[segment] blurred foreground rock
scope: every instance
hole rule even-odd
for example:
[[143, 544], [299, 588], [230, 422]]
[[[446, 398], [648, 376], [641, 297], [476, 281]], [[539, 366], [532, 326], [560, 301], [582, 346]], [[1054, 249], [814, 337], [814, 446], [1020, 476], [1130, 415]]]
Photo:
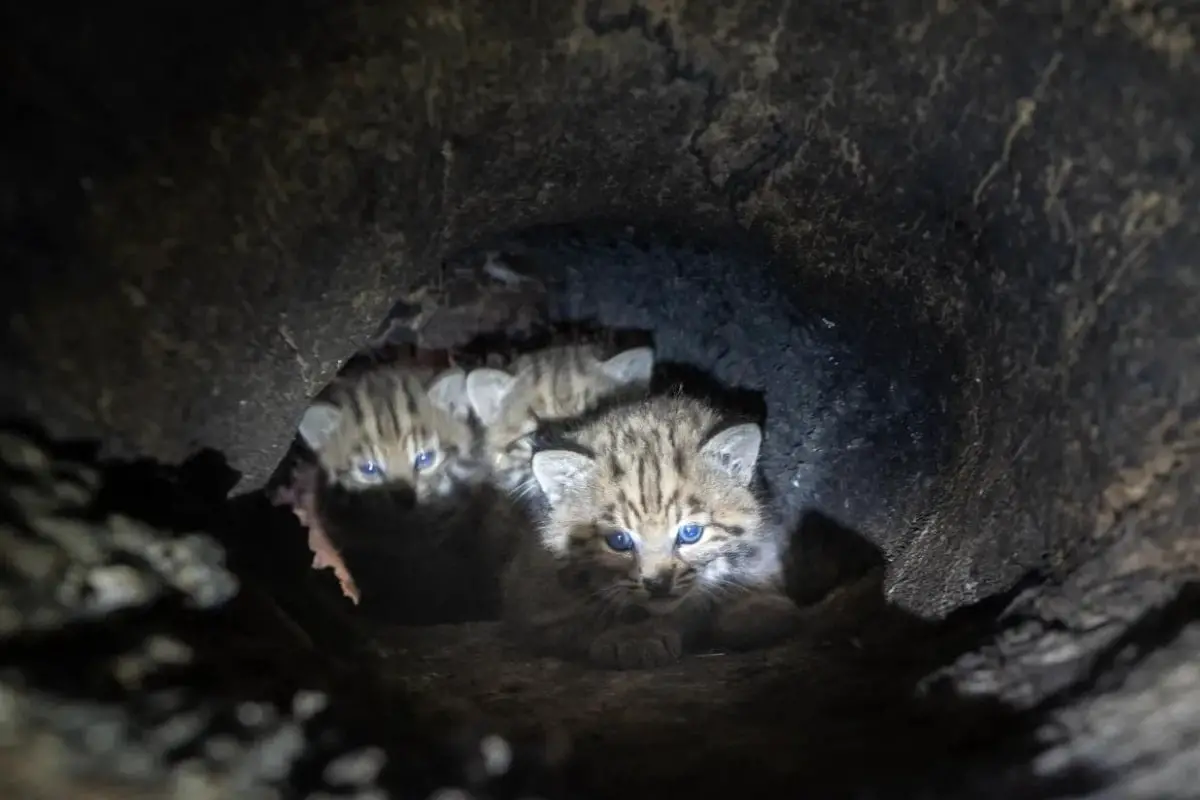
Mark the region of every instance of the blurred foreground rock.
[[[403, 698], [371, 694], [369, 715], [355, 711], [372, 682], [360, 676], [338, 676], [320, 653], [309, 650], [245, 591], [225, 564], [224, 550], [209, 533], [176, 531], [139, 520], [136, 506], [153, 504], [146, 496], [106, 496], [107, 479], [127, 466], [100, 467], [88, 457], [18, 428], [0, 429], [0, 543], [4, 552], [0, 579], [0, 796], [15, 798], [150, 798], [425, 797], [441, 787], [502, 797], [490, 783], [520, 766], [510, 757], [499, 765], [487, 753], [508, 745], [487, 732], [451, 727], [411, 739], [404, 724], [415, 716]], [[185, 509], [185, 487], [176, 485], [176, 496], [160, 496], [175, 476], [164, 467], [156, 483], [141, 488], [160, 493], [153, 503]], [[128, 476], [115, 481], [131, 489]]]

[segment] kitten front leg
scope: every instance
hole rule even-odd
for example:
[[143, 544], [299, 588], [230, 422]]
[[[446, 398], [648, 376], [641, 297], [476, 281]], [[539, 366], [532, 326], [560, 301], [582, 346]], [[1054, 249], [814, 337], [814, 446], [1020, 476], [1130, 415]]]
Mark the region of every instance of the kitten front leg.
[[648, 620], [643, 622], [616, 626], [600, 633], [591, 641], [588, 650], [588, 659], [596, 665], [610, 669], [644, 669], [666, 666], [676, 662], [683, 656], [685, 645], [684, 631], [666, 621]]
[[569, 605], [565, 607], [530, 609], [507, 617], [508, 629], [527, 647], [539, 655], [574, 660], [584, 657], [598, 627], [594, 619], [594, 611], [586, 607]]
[[784, 594], [769, 590], [757, 590], [741, 595], [725, 605], [717, 609], [710, 633], [711, 643], [718, 648], [739, 651], [765, 647], [784, 639], [798, 630], [802, 622], [801, 610]]
[[573, 659], [583, 659], [596, 632], [605, 628], [608, 620], [604, 607], [590, 604], [562, 585], [558, 563], [541, 548], [525, 542], [503, 574], [503, 599], [504, 619], [508, 633], [539, 655]]
[[596, 634], [589, 644], [587, 651], [588, 660], [595, 665], [611, 669], [645, 669], [665, 666], [675, 663], [687, 652], [693, 649], [707, 625], [711, 610], [708, 601], [692, 599], [669, 613], [660, 615], [649, 615], [645, 609], [629, 609], [640, 619], [617, 622]]

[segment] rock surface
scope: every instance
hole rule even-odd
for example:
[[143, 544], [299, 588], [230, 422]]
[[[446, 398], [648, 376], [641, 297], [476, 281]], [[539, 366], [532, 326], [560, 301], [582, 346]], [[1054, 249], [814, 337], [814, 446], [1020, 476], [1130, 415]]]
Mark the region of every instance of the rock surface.
[[[825, 797], [1189, 797], [1193, 791], [1200, 703], [1200, 581], [1185, 567], [1150, 581], [1131, 557], [1145, 542], [1131, 535], [1062, 583], [1033, 578], [1010, 592], [931, 624], [885, 603], [877, 570], [808, 608], [808, 625], [797, 639], [761, 653], [700, 655], [658, 672], [612, 673], [522, 655], [488, 623], [424, 628], [391, 627], [362, 619], [328, 574], [310, 571], [295, 518], [261, 498], [258, 508], [298, 545], [234, 597], [244, 559], [227, 564], [218, 540], [237, 541], [264, 524], [243, 498], [222, 509], [181, 469], [103, 463], [24, 431], [6, 428], [1, 436], [5, 553], [0, 610], [12, 623], [0, 641], [0, 751], [6, 795], [48, 798], [86, 790], [95, 796], [432, 797], [453, 787], [468, 797], [602, 797], [658, 797], [678, 791], [784, 792], [799, 787]], [[82, 575], [106, 575], [124, 566], [124, 603], [94, 604], [103, 592], [73, 593]], [[218, 536], [196, 531], [192, 508]]]
[[[303, 403], [362, 342], [396, 300], [444, 279], [446, 259], [480, 240], [531, 226], [603, 219], [676, 228], [689, 238], [748, 239], [774, 262], [777, 291], [799, 288], [817, 298], [809, 313], [857, 311], [861, 324], [900, 341], [925, 324], [944, 342], [926, 355], [953, 365], [954, 391], [945, 400], [958, 428], [953, 461], [919, 509], [886, 508], [882, 525], [904, 534], [891, 596], [911, 610], [936, 615], [1005, 587], [1032, 565], [1070, 566], [1149, 500], [1162, 499], [1197, 410], [1197, 227], [1190, 132], [1200, 97], [1191, 18], [1174, 4], [1078, 3], [1050, 12], [1033, 0], [985, 10], [963, 3], [649, 3], [609, 0], [515, 6], [482, 2], [262, 3], [178, 19], [126, 2], [51, 18], [36, 4], [13, 11], [10, 95], [17, 120], [5, 159], [3, 214], [12, 324], [4, 328], [5, 407], [30, 413], [64, 436], [101, 436], [110, 450], [178, 461], [203, 445], [225, 453], [251, 489], [277, 464]], [[670, 293], [645, 301], [664, 308]]]
[[[102, 465], [25, 430], [0, 429], [0, 472], [4, 477], [0, 523], [5, 563], [0, 582], [0, 765], [0, 789], [6, 797], [43, 798], [70, 796], [137, 798], [425, 797], [438, 788], [501, 797], [533, 790], [537, 772], [521, 777], [528, 759], [506, 740], [462, 715], [435, 725], [401, 694], [379, 685], [370, 670], [340, 668], [336, 660], [317, 651], [260, 592], [240, 588], [217, 539], [206, 532], [179, 532], [154, 519], [144, 494], [126, 495], [126, 490], [152, 491], [179, 523], [186, 517], [178, 511], [197, 499], [175, 471], [163, 469], [152, 475], [128, 465]], [[499, 767], [487, 755], [499, 747], [510, 754]], [[220, 508], [209, 508], [209, 522], [221, 519]]]
[[[832, 657], [813, 670], [887, 685], [889, 697], [834, 691], [827, 715], [794, 717], [817, 745], [827, 725], [829, 746], [774, 777], [832, 781], [815, 754], [849, 751], [881, 758], [880, 776], [921, 796], [1176, 796], [1194, 787], [1195, 679], [1194, 581], [1200, 564], [1199, 434], [1200, 221], [1193, 140], [1200, 107], [1195, 11], [1185, 2], [836, 3], [584, 0], [573, 4], [438, 2], [208, 4], [186, 12], [128, 0], [61, 13], [33, 3], [6, 11], [5, 140], [0, 159], [0, 220], [6, 325], [0, 333], [0, 409], [40, 421], [57, 437], [99, 438], [106, 453], [177, 463], [205, 446], [225, 454], [249, 492], [278, 465], [304, 403], [404, 297], [452, 297], [456, 254], [539, 227], [569, 225], [581, 230], [573, 278], [601, 308], [723, 316], [718, 344], [757, 345], [793, 367], [820, 351], [798, 331], [855, 331], [850, 357], [867, 405], [906, 400], [904, 374], [929, 369], [939, 374], [927, 393], [946, 422], [931, 443], [920, 425], [905, 434], [937, 457], [911, 471], [897, 436], [852, 438], [853, 414], [829, 429], [853, 466], [839, 484], [810, 471], [813, 418], [760, 374], [774, 420], [799, 443], [772, 453], [779, 475], [800, 475], [800, 500], [860, 531], [891, 560], [884, 587], [894, 611], [936, 620], [1006, 589], [1035, 567], [1044, 581], [1000, 618], [990, 605], [922, 631], [950, 649], [926, 660], [882, 644], [869, 670]], [[173, 507], [78, 519], [100, 474], [92, 457], [20, 466], [41, 451], [5, 438], [6, 535], [22, 555], [5, 562], [0, 611], [8, 671], [6, 702], [45, 736], [3, 756], [15, 765], [54, 758], [73, 721], [48, 717], [62, 688], [29, 684], [30, 642], [47, 642], [204, 587], [210, 604], [230, 588], [206, 539], [165, 536], [188, 515]], [[427, 681], [428, 692], [451, 690], [504, 717], [525, 704], [498, 696], [504, 674], [470, 671], [497, 659], [488, 633], [384, 632], [313, 602], [301, 628], [325, 631], [363, 665], [382, 647], [431, 652], [459, 682]], [[704, 718], [680, 699], [693, 686], [707, 700], [751, 662], [730, 657], [683, 666], [678, 690], [630, 687], [620, 707], [645, 707], [650, 720]], [[958, 741], [965, 694], [1002, 705], [1002, 742], [962, 735], [969, 754], [949, 765], [919, 741]], [[231, 551], [294, 617], [324, 588], [313, 575], [281, 587], [257, 556]], [[604, 679], [515, 664], [514, 680], [540, 710], [545, 679], [595, 693]], [[880, 711], [907, 748], [837, 751]], [[773, 655], [772, 676], [795, 671], [797, 706], [826, 688], [803, 680], [807, 644]], [[743, 719], [745, 741], [789, 747], [787, 726]], [[625, 259], [613, 273], [663, 277], [652, 292], [601, 280], [608, 256]], [[953, 692], [948, 711], [900, 701], [910, 684]], [[835, 631], [883, 625], [879, 608], [846, 618], [818, 603]], [[179, 618], [167, 615], [128, 642], [136, 662], [154, 633], [178, 637]], [[583, 785], [590, 785], [611, 732], [592, 750], [578, 744]], [[151, 758], [144, 779], [188, 781]], [[262, 765], [235, 772], [246, 786], [271, 783]], [[104, 699], [106, 719], [127, 719], [123, 695]], [[681, 763], [716, 763], [713, 750], [692, 748]], [[196, 501], [198, 509], [224, 509], [221, 490]], [[712, 364], [730, 370], [743, 359], [713, 351]], [[697, 284], [710, 306], [681, 306]], [[663, 725], [674, 736], [695, 736], [694, 724]], [[499, 310], [496, 325], [520, 324], [520, 315]], [[672, 777], [662, 763], [641, 786]], [[878, 343], [912, 344], [901, 359]]]

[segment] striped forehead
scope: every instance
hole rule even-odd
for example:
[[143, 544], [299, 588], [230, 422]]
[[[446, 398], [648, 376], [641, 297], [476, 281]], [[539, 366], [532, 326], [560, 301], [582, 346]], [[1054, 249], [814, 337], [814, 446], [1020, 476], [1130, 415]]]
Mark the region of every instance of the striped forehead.
[[350, 416], [351, 429], [361, 435], [362, 443], [376, 449], [411, 448], [415, 442], [426, 439], [433, 431], [425, 390], [415, 378], [406, 375], [383, 374], [372, 376], [355, 384], [348, 393], [342, 406]]
[[577, 357], [568, 352], [553, 352], [531, 359], [521, 371], [519, 379], [524, 385], [525, 405], [538, 416], [557, 417], [572, 413], [572, 406], [579, 402], [579, 396], [583, 389]]
[[686, 459], [680, 460], [669, 454], [649, 448], [635, 454], [628, 451], [614, 450], [601, 457], [600, 471], [601, 483], [604, 488], [604, 515], [616, 524], [632, 527], [642, 524], [673, 524], [683, 517], [703, 511], [706, 505], [703, 495], [690, 473]]

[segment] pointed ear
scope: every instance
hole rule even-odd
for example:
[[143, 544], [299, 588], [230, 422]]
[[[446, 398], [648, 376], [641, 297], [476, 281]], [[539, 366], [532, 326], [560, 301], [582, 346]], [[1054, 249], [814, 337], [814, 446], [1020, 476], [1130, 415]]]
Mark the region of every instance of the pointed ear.
[[552, 505], [557, 505], [566, 493], [580, 486], [588, 478], [594, 467], [592, 459], [582, 454], [566, 450], [548, 450], [537, 452], [533, 455], [531, 465], [535, 480]]
[[749, 485], [753, 477], [759, 454], [762, 438], [761, 428], [757, 424], [747, 423], [733, 426], [722, 431], [711, 437], [701, 448], [701, 454], [717, 468], [742, 485]]
[[298, 433], [307, 446], [315, 452], [321, 451], [341, 421], [343, 412], [335, 406], [322, 402], [318, 402], [311, 405], [305, 412], [298, 426]]
[[649, 384], [655, 361], [654, 349], [647, 347], [641, 347], [624, 351], [601, 363], [601, 369], [608, 375], [622, 385]]
[[515, 377], [501, 370], [486, 368], [479, 368], [469, 373], [466, 378], [466, 395], [472, 408], [479, 419], [485, 425], [490, 425], [496, 422], [500, 417], [504, 402], [516, 381]]
[[433, 405], [456, 418], [465, 419], [469, 416], [469, 407], [465, 390], [466, 376], [462, 370], [452, 368], [441, 373], [433, 381], [428, 390], [428, 396]]

